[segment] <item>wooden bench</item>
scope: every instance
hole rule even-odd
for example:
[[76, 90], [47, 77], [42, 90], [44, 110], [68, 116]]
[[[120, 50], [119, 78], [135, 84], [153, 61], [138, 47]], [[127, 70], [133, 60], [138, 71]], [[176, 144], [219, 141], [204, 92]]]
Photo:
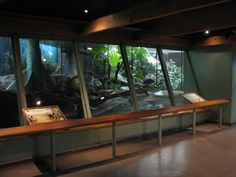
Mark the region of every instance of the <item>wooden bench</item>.
[[230, 102], [225, 99], [214, 100], [201, 102], [179, 106], [172, 107], [160, 109], [151, 110], [136, 112], [118, 114], [103, 116], [96, 117], [88, 119], [70, 120], [55, 122], [35, 124], [34, 125], [17, 127], [0, 129], [0, 140], [4, 141], [12, 138], [38, 134], [43, 133], [51, 133], [51, 144], [52, 166], [52, 171], [56, 171], [56, 163], [55, 140], [55, 133], [59, 131], [65, 131], [72, 130], [77, 128], [82, 129], [94, 129], [97, 125], [100, 129], [106, 126], [112, 126], [112, 147], [113, 157], [117, 156], [116, 155], [116, 126], [121, 125], [140, 122], [141, 121], [148, 121], [158, 119], [158, 134], [159, 144], [163, 143], [162, 142], [162, 119], [184, 115], [189, 114], [193, 114], [193, 121], [192, 125], [193, 127], [192, 131], [194, 137], [196, 133], [195, 126], [196, 128], [196, 113], [203, 111], [207, 107], [216, 105], [220, 105], [219, 127], [223, 126], [222, 125], [222, 121], [223, 115], [222, 105]]

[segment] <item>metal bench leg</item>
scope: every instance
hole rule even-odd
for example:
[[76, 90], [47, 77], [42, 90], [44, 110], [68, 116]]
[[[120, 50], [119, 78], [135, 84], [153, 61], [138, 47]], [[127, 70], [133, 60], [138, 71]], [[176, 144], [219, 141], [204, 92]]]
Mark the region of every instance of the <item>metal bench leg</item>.
[[116, 156], [116, 124], [114, 121], [112, 124], [112, 155], [114, 159]]
[[223, 114], [223, 106], [221, 105], [219, 105], [219, 127], [222, 128]]
[[195, 136], [196, 134], [196, 111], [197, 110], [193, 109], [193, 116], [192, 129], [192, 135]]
[[51, 155], [52, 167], [52, 171], [55, 172], [56, 172], [56, 157], [55, 142], [55, 132], [52, 132], [51, 135]]
[[162, 117], [160, 116], [158, 120], [158, 142], [160, 146], [162, 143], [162, 130], [161, 121]]

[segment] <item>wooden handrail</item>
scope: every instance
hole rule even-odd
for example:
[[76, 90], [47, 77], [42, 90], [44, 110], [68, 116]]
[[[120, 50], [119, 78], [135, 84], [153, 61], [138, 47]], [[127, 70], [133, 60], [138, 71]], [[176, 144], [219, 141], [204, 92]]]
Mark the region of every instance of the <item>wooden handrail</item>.
[[[121, 121], [117, 121], [117, 126], [128, 124], [130, 124], [144, 122], [158, 119], [160, 117], [158, 116], [152, 116], [150, 117], [146, 117], [138, 119], [126, 120]], [[113, 126], [112, 125], [111, 121], [110, 123], [99, 124], [95, 125], [85, 126], [81, 127], [71, 128], [70, 131], [79, 131], [92, 129], [96, 129], [109, 127]], [[177, 113], [173, 113], [166, 115], [168, 114], [162, 115], [163, 120], [164, 119], [174, 117], [188, 115], [193, 113], [193, 110], [189, 110], [187, 111], [181, 111]], [[202, 112], [209, 111], [209, 109], [199, 108], [201, 109], [196, 109], [196, 112]]]
[[68, 120], [55, 122], [46, 123], [34, 124], [35, 125], [17, 127], [0, 129], [0, 139], [8, 138], [13, 137], [25, 135], [30, 135], [34, 134], [50, 132], [62, 130], [67, 130], [73, 128], [93, 125], [100, 124], [115, 122], [119, 121], [132, 120], [139, 119], [147, 117], [159, 116], [164, 114], [173, 113], [177, 113], [181, 111], [185, 111], [192, 110], [205, 107], [229, 103], [229, 100], [223, 99], [217, 99], [219, 100], [214, 100], [201, 102], [179, 106], [172, 107], [152, 110], [136, 112], [118, 114], [103, 116], [95, 117], [91, 119], [90, 119]]

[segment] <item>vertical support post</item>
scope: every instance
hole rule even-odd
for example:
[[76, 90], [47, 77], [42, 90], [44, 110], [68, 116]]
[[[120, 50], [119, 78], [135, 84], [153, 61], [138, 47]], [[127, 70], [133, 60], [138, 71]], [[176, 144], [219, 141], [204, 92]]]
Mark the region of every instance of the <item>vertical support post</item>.
[[37, 135], [33, 134], [35, 135], [31, 135], [32, 140], [31, 138], [32, 142], [32, 151], [31, 149], [32, 156], [32, 160], [37, 163], [38, 159], [38, 140]]
[[114, 159], [116, 156], [116, 122], [112, 122], [112, 155]]
[[221, 103], [219, 106], [219, 128], [222, 128], [223, 114], [223, 107]]
[[184, 58], [184, 51], [181, 51], [181, 90], [184, 90], [184, 66], [183, 64], [184, 60], [183, 62]]
[[181, 131], [183, 128], [183, 116], [179, 116], [179, 127]]
[[188, 51], [186, 51], [187, 58], [189, 63], [190, 69], [192, 73], [193, 78], [196, 85], [197, 92], [200, 96], [201, 94], [199, 84], [199, 82], [198, 82], [196, 74], [193, 66], [192, 61], [190, 57], [190, 55]]
[[78, 41], [76, 41], [74, 42], [75, 54], [75, 61], [77, 68], [77, 72], [79, 83], [80, 91], [82, 102], [84, 113], [85, 118], [90, 118], [92, 117], [90, 108], [88, 96], [87, 91], [86, 84], [84, 78], [84, 73], [81, 60], [80, 61], [79, 52], [79, 48]]
[[162, 125], [161, 124], [162, 120], [162, 116], [160, 114], [158, 121], [158, 142], [160, 146], [162, 143]]
[[55, 144], [55, 132], [52, 132], [50, 137], [51, 143], [51, 154], [52, 168], [52, 172], [55, 172], [56, 170], [56, 151], [55, 147], [56, 149]]
[[132, 100], [132, 104], [133, 104], [134, 111], [138, 111], [139, 109], [138, 102], [137, 100], [135, 91], [132, 77], [130, 70], [130, 68], [127, 56], [126, 50], [124, 45], [122, 44], [121, 43], [120, 48], [122, 57], [124, 64], [126, 74], [127, 78], [128, 84], [129, 87]]
[[157, 50], [161, 66], [163, 74], [165, 81], [165, 82], [167, 89], [171, 105], [174, 106], [175, 104], [174, 96], [172, 86], [170, 81], [168, 72], [165, 61], [164, 60], [163, 54], [161, 49], [158, 48]]
[[26, 108], [27, 106], [25, 94], [24, 83], [22, 70], [22, 66], [20, 54], [19, 38], [17, 36], [13, 36], [12, 39], [13, 57], [13, 61], [15, 77], [17, 93], [17, 98], [19, 114], [20, 122], [21, 125], [25, 125], [27, 124], [25, 119], [23, 117], [22, 108]]
[[195, 136], [196, 134], [196, 111], [197, 110], [193, 109], [193, 116], [192, 129], [192, 135]]

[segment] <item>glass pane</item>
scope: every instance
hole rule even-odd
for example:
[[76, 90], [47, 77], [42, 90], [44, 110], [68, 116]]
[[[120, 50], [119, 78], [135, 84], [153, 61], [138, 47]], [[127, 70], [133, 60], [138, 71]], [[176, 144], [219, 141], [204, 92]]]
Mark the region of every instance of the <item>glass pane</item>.
[[96, 116], [114, 114], [126, 112], [130, 112], [133, 110], [131, 100], [130, 94], [125, 73], [124, 66], [119, 47], [117, 45], [95, 44], [80, 44], [80, 58], [83, 63], [85, 79], [87, 87], [91, 109], [92, 116]]
[[73, 43], [69, 41], [54, 41], [48, 40], [26, 39], [20, 39], [21, 59], [23, 66], [23, 73], [25, 89], [26, 90], [27, 106], [30, 107], [35, 106], [58, 105], [61, 109], [67, 118], [72, 119], [80, 118], [84, 117], [83, 114], [83, 110], [81, 100], [80, 92], [78, 84], [77, 73], [75, 64], [75, 60], [73, 56]]
[[183, 86], [184, 76], [183, 72], [184, 66], [184, 51], [178, 50], [162, 49], [163, 54], [166, 64], [170, 80], [173, 90], [176, 104], [178, 105], [182, 104], [184, 100], [183, 99], [180, 95], [183, 93]]
[[157, 53], [156, 49], [152, 48], [138, 47], [129, 47], [131, 46], [127, 47], [126, 48], [134, 83], [140, 109], [143, 110], [154, 109], [166, 107], [170, 106], [170, 103], [166, 88], [165, 82], [161, 67]]
[[15, 79], [14, 75], [13, 64], [12, 48], [11, 43], [11, 39], [6, 37], [0, 37], [0, 89], [3, 90], [8, 90], [9, 87]]
[[15, 126], [19, 125], [19, 120], [18, 111], [17, 100], [16, 89], [11, 89], [11, 85], [16, 82], [15, 81], [13, 63], [12, 47], [11, 38], [7, 37], [0, 37], [0, 101], [1, 99], [0, 106], [0, 116], [1, 114], [0, 123], [0, 128]]

